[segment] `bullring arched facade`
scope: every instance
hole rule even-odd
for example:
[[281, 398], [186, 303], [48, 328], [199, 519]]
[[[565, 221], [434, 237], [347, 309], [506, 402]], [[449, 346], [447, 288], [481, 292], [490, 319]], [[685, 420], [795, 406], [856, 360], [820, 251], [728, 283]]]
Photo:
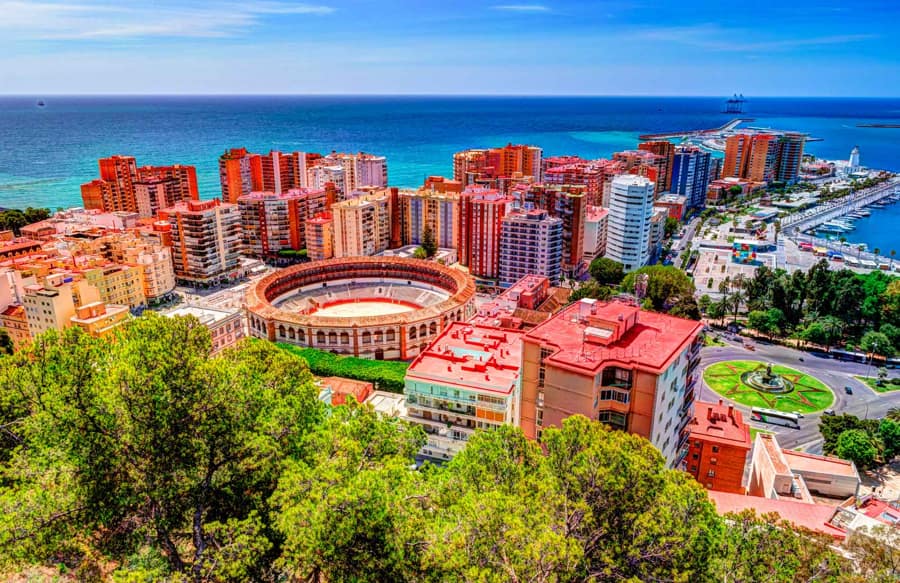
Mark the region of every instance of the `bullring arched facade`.
[[[473, 278], [462, 271], [429, 261], [391, 257], [355, 257], [326, 260], [298, 265], [278, 271], [263, 278], [247, 294], [247, 308], [251, 336], [370, 359], [405, 360], [414, 358], [451, 322], [468, 320], [475, 312], [475, 287]], [[380, 281], [395, 286], [422, 284], [445, 291], [448, 298], [435, 304], [400, 313], [351, 318], [326, 316], [279, 308], [274, 304], [293, 291], [315, 285], [321, 285], [324, 293], [330, 282], [355, 280]]]

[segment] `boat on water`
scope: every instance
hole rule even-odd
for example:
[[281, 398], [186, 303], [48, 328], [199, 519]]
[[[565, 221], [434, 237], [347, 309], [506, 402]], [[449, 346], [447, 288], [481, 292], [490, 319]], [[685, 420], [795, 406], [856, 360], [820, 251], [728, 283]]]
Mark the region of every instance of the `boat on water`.
[[856, 212], [862, 216], [865, 217], [871, 216], [871, 212], [863, 208], [862, 208], [854, 212]]

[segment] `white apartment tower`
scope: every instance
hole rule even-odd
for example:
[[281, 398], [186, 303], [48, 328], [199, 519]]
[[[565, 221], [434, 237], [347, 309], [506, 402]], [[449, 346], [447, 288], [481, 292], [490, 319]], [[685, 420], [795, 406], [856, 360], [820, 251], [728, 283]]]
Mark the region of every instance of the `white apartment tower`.
[[610, 193], [606, 257], [622, 264], [626, 272], [638, 269], [649, 261], [649, 244], [655, 187], [654, 183], [645, 177], [627, 174], [614, 177]]

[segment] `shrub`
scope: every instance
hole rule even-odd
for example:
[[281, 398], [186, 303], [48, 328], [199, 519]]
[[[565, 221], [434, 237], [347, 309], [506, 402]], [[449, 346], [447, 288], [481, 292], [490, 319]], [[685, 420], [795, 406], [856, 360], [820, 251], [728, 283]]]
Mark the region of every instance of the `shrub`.
[[340, 356], [333, 353], [312, 348], [303, 348], [288, 344], [278, 343], [279, 347], [306, 360], [312, 373], [319, 376], [336, 376], [375, 383], [379, 389], [402, 394], [404, 387], [404, 380], [408, 364], [400, 361], [380, 361], [364, 359], [350, 356]]

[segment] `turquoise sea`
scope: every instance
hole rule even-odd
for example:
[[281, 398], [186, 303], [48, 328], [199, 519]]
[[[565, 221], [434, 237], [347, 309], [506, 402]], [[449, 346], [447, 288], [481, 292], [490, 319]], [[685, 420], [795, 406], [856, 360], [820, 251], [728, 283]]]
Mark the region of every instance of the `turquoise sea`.
[[[197, 167], [202, 198], [220, 195], [216, 157], [227, 148], [244, 146], [254, 151], [365, 151], [388, 156], [390, 184], [407, 187], [418, 186], [428, 174], [451, 174], [451, 153], [465, 148], [501, 145], [508, 142], [538, 144], [547, 155], [574, 154], [586, 157], [608, 157], [613, 151], [636, 147], [638, 134], [720, 126], [735, 115], [722, 113], [722, 98], [628, 97], [320, 97], [286, 96], [268, 97], [0, 97], [0, 207], [46, 206], [53, 208], [80, 205], [79, 185], [97, 176], [96, 159], [113, 154], [136, 155], [139, 164], [191, 163]], [[858, 128], [859, 123], [900, 123], [900, 99], [750, 98], [743, 116], [757, 120], [746, 125], [805, 131], [824, 141], [809, 143], [806, 151], [827, 158], [846, 158], [854, 144], [860, 147], [863, 165], [900, 171], [900, 129]]]

